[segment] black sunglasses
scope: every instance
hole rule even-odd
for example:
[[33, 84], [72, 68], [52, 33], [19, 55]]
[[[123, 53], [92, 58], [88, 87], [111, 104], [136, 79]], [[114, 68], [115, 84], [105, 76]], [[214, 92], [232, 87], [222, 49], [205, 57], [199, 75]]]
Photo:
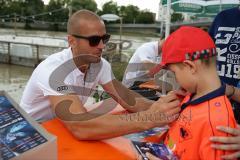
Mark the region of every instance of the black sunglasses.
[[109, 41], [110, 37], [110, 34], [105, 34], [102, 36], [95, 36], [97, 35], [87, 37], [73, 34], [71, 35], [76, 38], [85, 39], [89, 41], [90, 46], [95, 47], [93, 46], [97, 46], [100, 42], [102, 39], [103, 43], [104, 44], [105, 44]]

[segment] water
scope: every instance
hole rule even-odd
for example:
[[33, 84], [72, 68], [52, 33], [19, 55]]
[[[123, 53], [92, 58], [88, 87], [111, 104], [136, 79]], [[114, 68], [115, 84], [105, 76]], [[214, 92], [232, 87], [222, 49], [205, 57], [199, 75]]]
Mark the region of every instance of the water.
[[4, 90], [18, 103], [19, 103], [24, 89], [28, 80], [29, 79], [34, 68], [15, 65], [1, 64], [0, 62], [0, 90]]
[[[34, 68], [29, 67], [25, 67], [17, 65], [13, 65], [3, 64], [0, 63], [0, 90], [4, 90], [8, 92], [11, 97], [18, 103], [19, 103], [24, 89], [28, 80], [30, 77]], [[26, 36], [35, 37], [44, 37], [58, 39], [65, 39], [66, 41], [66, 33], [62, 32], [39, 31], [29, 31], [17, 29], [17, 35], [19, 36], [23, 36], [28, 37]], [[148, 42], [158, 40], [158, 38], [154, 37], [147, 37], [127, 36], [122, 36], [122, 39], [131, 41], [132, 45], [131, 48], [127, 49], [122, 51], [130, 54], [130, 55], [142, 44], [146, 42]], [[12, 29], [0, 29], [0, 33], [2, 36], [6, 35], [6, 36], [15, 34], [15, 31]], [[112, 35], [111, 38], [112, 41], [117, 40], [119, 39], [119, 35]]]
[[[43, 31], [42, 31], [29, 30], [17, 29], [16, 31], [16, 35], [20, 37], [29, 37], [30, 41], [28, 40], [23, 40], [27, 42], [34, 41], [34, 37], [42, 37], [46, 38], [44, 41], [36, 41], [41, 44], [45, 42], [47, 45], [52, 44], [47, 41], [48, 39], [48, 38], [52, 38], [56, 40], [57, 40], [58, 43], [56, 44], [60, 44], [62, 46], [66, 46], [62, 41], [62, 40], [67, 41], [67, 34], [64, 32]], [[128, 50], [124, 50], [122, 51], [131, 54], [143, 43], [153, 41], [155, 41], [159, 39], [158, 37], [153, 37], [143, 36], [139, 35], [142, 37], [136, 36], [129, 36], [123, 35], [122, 38], [122, 40], [126, 40], [131, 42], [132, 43], [131, 48], [126, 49]], [[13, 29], [1, 29], [0, 27], [0, 40], [4, 39], [5, 36], [5, 41], [11, 35], [15, 35], [15, 30]], [[115, 41], [119, 41], [120, 36], [118, 35], [114, 35], [114, 33], [111, 37], [110, 41], [114, 42]]]

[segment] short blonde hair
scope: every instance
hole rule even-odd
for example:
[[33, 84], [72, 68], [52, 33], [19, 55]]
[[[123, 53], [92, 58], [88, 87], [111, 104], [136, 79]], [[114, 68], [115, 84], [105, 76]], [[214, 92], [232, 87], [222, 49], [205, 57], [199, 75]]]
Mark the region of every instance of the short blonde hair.
[[81, 28], [80, 26], [81, 22], [88, 21], [102, 21], [102, 19], [97, 15], [93, 12], [88, 10], [80, 10], [76, 12], [69, 18], [67, 26], [67, 33], [71, 35], [72, 34], [79, 32], [81, 32]]

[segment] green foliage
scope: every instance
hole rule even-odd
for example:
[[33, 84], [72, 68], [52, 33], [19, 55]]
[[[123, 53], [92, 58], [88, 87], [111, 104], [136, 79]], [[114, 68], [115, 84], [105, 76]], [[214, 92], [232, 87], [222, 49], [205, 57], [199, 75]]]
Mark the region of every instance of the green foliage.
[[[45, 22], [51, 24], [52, 29], [58, 30], [59, 26], [63, 24], [63, 22], [67, 22], [69, 16], [69, 11], [71, 11], [70, 13], [74, 13], [76, 11], [80, 9], [85, 9], [90, 10], [100, 15], [109, 13], [117, 15], [123, 17], [123, 23], [154, 23], [154, 14], [148, 11], [141, 11], [138, 7], [133, 5], [123, 6], [118, 6], [117, 3], [111, 0], [107, 2], [103, 5], [102, 10], [98, 10], [95, 0], [50, 0], [48, 5], [44, 5], [43, 0], [0, 0], [0, 8], [1, 12], [0, 15], [3, 22], [10, 21], [14, 21], [16, 16], [16, 22], [25, 22], [25, 26], [29, 29], [31, 23], [40, 22]], [[180, 18], [176, 16], [173, 16], [173, 21]], [[118, 21], [112, 23], [120, 23]]]
[[95, 12], [97, 11], [97, 5], [95, 1], [93, 0], [71, 0], [71, 3], [68, 4], [68, 7], [70, 4], [73, 10], [73, 12], [77, 12], [76, 11], [81, 9], [85, 9]]
[[136, 22], [139, 23], [150, 24], [154, 23], [155, 19], [155, 14], [151, 13], [153, 12], [145, 11], [142, 11], [142, 13], [141, 11], [137, 17], [137, 18]]
[[117, 80], [122, 81], [125, 70], [128, 64], [127, 62], [114, 62], [111, 64], [114, 75], [115, 76]]
[[136, 17], [139, 15], [140, 11], [138, 7], [133, 5], [129, 5], [127, 6], [121, 6], [120, 9], [120, 13], [123, 18], [123, 23], [134, 23], [136, 21]]
[[[2, 15], [11, 15], [5, 19], [13, 18], [16, 13], [17, 17], [18, 19], [19, 17], [19, 22], [21, 17], [19, 16], [23, 16], [34, 15], [43, 12], [44, 6], [44, 4], [42, 0], [6, 0], [1, 0], [0, 3], [1, 16]], [[23, 19], [22, 20], [23, 22]]]
[[[119, 16], [123, 17], [123, 23], [154, 23], [155, 21], [155, 15], [151, 12], [144, 10], [145, 11], [140, 11], [138, 7], [133, 5], [123, 6], [117, 6], [117, 3], [112, 1], [107, 2], [102, 6], [102, 10], [98, 11], [99, 16], [100, 15], [107, 14], [115, 14]], [[115, 23], [120, 23], [118, 22], [112, 22]]]
[[[68, 9], [63, 7], [66, 6], [65, 1], [63, 0], [50, 0], [49, 4], [46, 6], [45, 11], [45, 12], [49, 12], [49, 14], [44, 16], [43, 16], [45, 21], [54, 22], [66, 22], [68, 18]], [[62, 8], [62, 10], [57, 12], [52, 12], [54, 11]]]
[[51, 14], [46, 17], [47, 20], [53, 22], [67, 22], [69, 15], [69, 11], [70, 7], [72, 9], [72, 13], [76, 12], [77, 10], [84, 9], [90, 10], [94, 12], [98, 11], [97, 10], [97, 5], [95, 1], [93, 0], [50, 0], [49, 4], [46, 7], [46, 12], [50, 12], [54, 10], [61, 9], [62, 7], [62, 11], [54, 13]]
[[31, 15], [38, 14], [42, 12], [43, 12], [44, 8], [44, 4], [42, 0], [25, 0], [24, 6], [25, 12], [24, 10], [25, 14], [23, 15]]
[[183, 21], [184, 18], [182, 14], [180, 13], [173, 13], [171, 16], [171, 22], [182, 21]]
[[98, 13], [99, 15], [108, 14], [114, 14], [118, 15], [119, 13], [119, 7], [118, 7], [116, 2], [110, 1], [108, 2], [106, 2], [102, 7], [102, 11], [99, 11]]

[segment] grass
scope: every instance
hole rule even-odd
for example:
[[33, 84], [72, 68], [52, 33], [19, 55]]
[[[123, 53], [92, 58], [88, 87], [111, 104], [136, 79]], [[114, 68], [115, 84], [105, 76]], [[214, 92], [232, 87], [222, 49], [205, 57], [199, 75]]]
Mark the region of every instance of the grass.
[[122, 81], [125, 70], [128, 64], [127, 62], [112, 62], [112, 64], [111, 64], [113, 72], [117, 80]]

